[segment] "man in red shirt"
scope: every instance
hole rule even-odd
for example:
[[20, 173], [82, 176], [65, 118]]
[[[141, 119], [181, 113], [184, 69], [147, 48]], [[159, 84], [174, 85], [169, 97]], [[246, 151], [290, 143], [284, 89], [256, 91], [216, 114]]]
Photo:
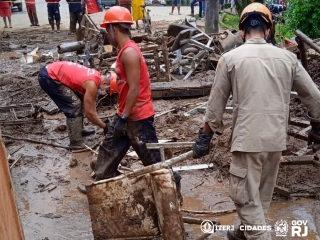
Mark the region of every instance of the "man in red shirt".
[[[130, 28], [133, 23], [131, 14], [125, 7], [115, 6], [108, 9], [105, 15], [104, 22], [99, 26], [106, 29], [111, 44], [119, 50], [116, 62], [116, 72], [118, 79], [117, 91], [119, 95], [117, 112], [113, 118], [113, 120], [110, 124], [109, 130], [105, 137], [105, 139], [100, 148], [95, 169], [96, 181], [117, 176], [118, 166], [130, 147], [131, 145], [145, 166], [161, 162], [160, 151], [147, 149], [146, 143], [158, 143], [155, 129], [153, 125], [154, 119], [154, 109], [151, 100], [151, 92], [148, 68], [140, 50], [136, 43], [130, 39]], [[180, 185], [181, 176], [175, 171], [174, 175], [180, 199], [181, 202]]]
[[83, 105], [84, 107], [85, 115], [92, 123], [106, 130], [106, 124], [100, 120], [96, 111], [95, 100], [99, 90], [104, 91], [109, 87], [110, 82], [108, 77], [93, 69], [88, 68], [76, 63], [64, 61], [52, 63], [41, 69], [38, 78], [39, 84], [43, 90], [47, 93], [59, 108], [65, 115], [67, 119], [67, 125], [70, 142], [70, 146], [75, 147], [83, 147], [82, 136], [86, 136], [95, 132], [83, 129]]

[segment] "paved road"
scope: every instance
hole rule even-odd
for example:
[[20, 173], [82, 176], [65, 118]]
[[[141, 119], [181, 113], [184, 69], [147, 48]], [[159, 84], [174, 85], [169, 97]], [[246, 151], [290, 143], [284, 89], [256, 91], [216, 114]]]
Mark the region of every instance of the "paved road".
[[[147, 7], [151, 10], [151, 18], [153, 21], [164, 20], [173, 21], [185, 18], [190, 12], [190, 7], [181, 7], [181, 15], [177, 15], [177, 9], [175, 9], [173, 15], [168, 15], [171, 11], [171, 6], [151, 6]], [[4, 24], [2, 20], [0, 20], [0, 31], [4, 30], [9, 31], [16, 29], [26, 29], [30, 28], [30, 21], [26, 9], [24, 2], [23, 5], [23, 11], [19, 13], [17, 9], [12, 9], [12, 23], [13, 29], [4, 29]], [[38, 18], [39, 19], [39, 23], [42, 27], [44, 26], [50, 28], [50, 25], [48, 24], [47, 11], [47, 5], [44, 0], [38, 0], [36, 5]], [[69, 29], [69, 15], [68, 6], [67, 2], [63, 1], [60, 4], [61, 26], [62, 29]], [[198, 7], [196, 6], [195, 12], [198, 13]]]

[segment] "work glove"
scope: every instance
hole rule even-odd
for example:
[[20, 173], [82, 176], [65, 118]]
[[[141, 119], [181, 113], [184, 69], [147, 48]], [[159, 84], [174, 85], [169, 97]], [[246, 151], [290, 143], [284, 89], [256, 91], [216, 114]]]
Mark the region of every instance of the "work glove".
[[320, 144], [320, 122], [313, 122], [311, 121], [310, 123], [312, 127], [311, 130], [308, 135], [308, 146], [309, 146], [313, 144]]
[[203, 131], [202, 127], [199, 131], [199, 135], [197, 140], [196, 141], [193, 145], [193, 158], [199, 158], [208, 154], [209, 154], [210, 150], [210, 146], [211, 140], [213, 136], [213, 133], [207, 132], [203, 132]]
[[126, 135], [127, 119], [122, 118], [120, 117], [116, 123], [114, 127], [114, 129], [113, 133], [114, 137], [119, 138], [125, 135]]

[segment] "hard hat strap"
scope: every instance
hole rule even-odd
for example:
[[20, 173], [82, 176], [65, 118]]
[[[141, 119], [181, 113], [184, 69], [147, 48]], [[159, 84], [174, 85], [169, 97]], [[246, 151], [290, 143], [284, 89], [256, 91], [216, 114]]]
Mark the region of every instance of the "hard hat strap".
[[114, 30], [112, 24], [110, 24], [110, 28], [111, 36], [112, 40], [115, 41]]

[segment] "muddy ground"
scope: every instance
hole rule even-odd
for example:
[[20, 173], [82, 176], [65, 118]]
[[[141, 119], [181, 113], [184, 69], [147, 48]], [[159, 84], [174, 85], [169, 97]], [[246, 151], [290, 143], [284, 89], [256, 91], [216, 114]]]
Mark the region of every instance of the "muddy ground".
[[[64, 115], [59, 113], [48, 97], [39, 87], [37, 77], [39, 70], [48, 63], [62, 57], [56, 53], [56, 47], [60, 42], [73, 41], [75, 36], [67, 35], [67, 31], [63, 31], [59, 34], [50, 34], [48, 27], [35, 30], [0, 33], [0, 107], [18, 104], [31, 104], [39, 110], [37, 118], [43, 120], [39, 123], [1, 126], [4, 142], [9, 156], [9, 163], [12, 164], [17, 160], [11, 171], [15, 189], [17, 202], [26, 240], [32, 240], [93, 239], [87, 198], [76, 190], [77, 184], [84, 184], [91, 180], [90, 161], [96, 157], [90, 152], [73, 153], [63, 148], [48, 146], [44, 144], [34, 144], [29, 142], [14, 140], [4, 136], [10, 136], [14, 138], [25, 138], [68, 146], [68, 140]], [[214, 147], [209, 155], [197, 160], [191, 160], [183, 161], [180, 165], [214, 163], [212, 169], [184, 171], [180, 172], [183, 178], [182, 183], [182, 193], [184, 197], [184, 204], [183, 209], [208, 211], [212, 210], [233, 210], [234, 206], [228, 195], [228, 170], [230, 161], [229, 144], [231, 132], [231, 114], [225, 113], [226, 130], [221, 137], [215, 136], [212, 143]], [[176, 111], [155, 118], [155, 125], [159, 139], [166, 139], [180, 141], [195, 141], [198, 130], [203, 123], [203, 113], [199, 113], [186, 117], [184, 113], [207, 101], [207, 97], [163, 100], [155, 100], [154, 104], [156, 113], [161, 113], [175, 107]], [[273, 226], [280, 218], [289, 222], [294, 219], [308, 220], [309, 235], [303, 239], [319, 239], [320, 227], [320, 201], [310, 198], [295, 198], [287, 199], [275, 194], [266, 220]], [[320, 192], [320, 180], [319, 169], [314, 165], [281, 167], [278, 179], [278, 185], [290, 189], [292, 193], [303, 193], [316, 194]], [[188, 215], [205, 219], [217, 219], [223, 224], [239, 223], [235, 213], [230, 213], [222, 216], [213, 217], [209, 215]], [[306, 146], [306, 142], [290, 137], [290, 143], [283, 155], [291, 155]], [[296, 100], [292, 100], [291, 117], [305, 121], [305, 108]], [[99, 104], [97, 109], [100, 117], [112, 116], [115, 112], [115, 104], [104, 105]], [[195, 239], [202, 234], [199, 225], [185, 225], [188, 240]], [[311, 59], [310, 74], [316, 79], [316, 83], [320, 85], [319, 61]], [[142, 167], [141, 163], [134, 157], [127, 156], [122, 164], [133, 169]], [[96, 134], [88, 139], [92, 143], [97, 143], [102, 136], [102, 131], [86, 121], [87, 125], [96, 129]], [[13, 112], [1, 113], [1, 120], [11, 121], [15, 120]], [[226, 239], [226, 231], [219, 231], [207, 239]], [[34, 117], [25, 112], [17, 116], [21, 120], [30, 120]], [[39, 57], [32, 57], [27, 55], [37, 47]], [[175, 156], [189, 149], [174, 150]], [[204, 78], [201, 74], [193, 78], [197, 80]], [[303, 130], [296, 127], [289, 127], [295, 131]], [[209, 80], [211, 75], [206, 74]], [[295, 239], [288, 237], [284, 239]]]

